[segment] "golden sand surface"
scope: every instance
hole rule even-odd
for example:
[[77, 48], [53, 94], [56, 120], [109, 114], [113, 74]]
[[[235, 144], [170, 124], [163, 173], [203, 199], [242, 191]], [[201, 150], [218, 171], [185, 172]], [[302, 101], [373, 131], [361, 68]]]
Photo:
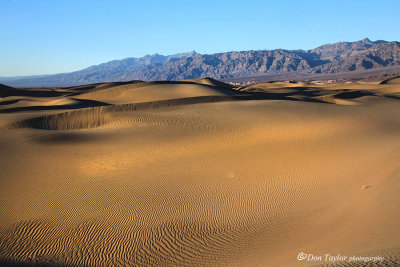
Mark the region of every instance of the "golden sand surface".
[[[66, 88], [36, 89], [0, 87], [0, 260], [6, 264], [15, 263], [84, 266], [321, 266], [364, 266], [372, 262], [325, 261], [325, 254], [352, 256], [381, 256], [386, 258], [378, 264], [396, 266], [400, 259], [400, 132], [400, 80], [393, 79], [382, 84], [354, 83], [321, 85], [300, 83], [262, 83], [235, 89], [211, 79], [195, 79], [178, 82], [153, 82], [109, 83]], [[316, 256], [314, 260], [298, 260], [299, 253]]]

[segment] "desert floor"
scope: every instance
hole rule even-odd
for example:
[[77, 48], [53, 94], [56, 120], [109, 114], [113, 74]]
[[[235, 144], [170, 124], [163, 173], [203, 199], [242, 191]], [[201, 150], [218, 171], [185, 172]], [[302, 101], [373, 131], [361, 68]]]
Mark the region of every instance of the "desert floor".
[[[400, 85], [399, 78], [382, 83], [309, 84], [277, 82], [256, 84], [241, 88], [234, 88], [211, 79], [197, 79], [178, 82], [143, 82], [107, 83], [65, 88], [30, 88], [20, 89], [2, 86], [0, 93], [0, 260], [5, 264], [13, 263], [90, 266], [319, 266], [324, 264], [335, 266], [363, 266], [372, 262], [325, 261], [325, 254], [351, 256], [385, 256], [382, 266], [400, 264]], [[297, 260], [300, 252], [315, 256], [314, 260]]]

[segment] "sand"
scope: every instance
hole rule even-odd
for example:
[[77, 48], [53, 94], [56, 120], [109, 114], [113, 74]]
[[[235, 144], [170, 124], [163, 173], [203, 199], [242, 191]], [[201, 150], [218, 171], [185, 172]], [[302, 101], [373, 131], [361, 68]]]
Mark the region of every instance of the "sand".
[[[0, 260], [5, 263], [92, 266], [321, 266], [364, 266], [365, 262], [325, 261], [325, 254], [352, 256], [380, 256], [386, 258], [381, 264], [396, 266], [400, 259], [400, 215], [397, 210], [400, 199], [400, 120], [399, 83], [395, 79], [383, 84], [350, 84], [318, 85], [283, 83], [265, 83], [234, 89], [211, 79], [177, 82], [133, 83], [112, 83], [68, 88], [38, 89], [8, 89], [0, 104]], [[297, 260], [300, 252], [316, 256], [323, 255], [322, 260]]]

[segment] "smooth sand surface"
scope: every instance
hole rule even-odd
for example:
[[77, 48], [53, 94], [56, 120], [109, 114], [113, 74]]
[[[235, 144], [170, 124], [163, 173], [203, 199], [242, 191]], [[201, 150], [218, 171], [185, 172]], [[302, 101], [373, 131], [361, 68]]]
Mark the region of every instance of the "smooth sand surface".
[[[9, 89], [0, 102], [0, 260], [5, 262], [86, 266], [319, 266], [324, 264], [335, 266], [365, 266], [363, 262], [338, 261], [334, 262], [298, 260], [299, 252], [314, 255], [381, 256], [386, 258], [381, 264], [396, 266], [400, 259], [400, 214], [397, 207], [400, 202], [400, 118], [399, 85], [393, 81], [383, 84], [352, 84], [318, 85], [275, 83], [252, 85], [235, 91], [210, 80], [191, 80], [180, 83], [113, 83], [39, 91], [49, 96], [35, 97], [30, 89]], [[210, 103], [196, 103], [200, 98], [190, 99], [181, 105], [160, 102], [134, 107], [122, 104], [204, 96], [220, 97], [243, 93], [254, 94], [255, 99], [215, 102], [216, 98], [210, 98]]]
[[117, 86], [101, 90], [94, 91], [79, 95], [77, 98], [84, 99], [88, 99], [106, 102], [112, 104], [125, 104], [139, 102], [144, 102], [178, 98], [202, 96], [217, 95], [224, 95], [228, 93], [217, 87], [194, 83], [187, 83], [177, 84], [171, 83], [169, 84], [141, 82], [143, 83], [137, 83]]

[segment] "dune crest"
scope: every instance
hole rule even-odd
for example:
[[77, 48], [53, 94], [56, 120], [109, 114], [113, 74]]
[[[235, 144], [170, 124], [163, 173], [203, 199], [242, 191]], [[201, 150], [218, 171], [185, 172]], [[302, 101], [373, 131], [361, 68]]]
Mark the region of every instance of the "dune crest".
[[[395, 266], [399, 262], [400, 218], [396, 205], [400, 200], [400, 172], [398, 162], [400, 155], [400, 134], [398, 85], [394, 83], [313, 84], [281, 82], [256, 84], [238, 88], [210, 79], [194, 79], [178, 82], [134, 82], [97, 84], [63, 88], [1, 88], [0, 115], [0, 203], [0, 262], [4, 264], [95, 266], [321, 266], [354, 266], [343, 261], [327, 262], [298, 260], [300, 253], [317, 255], [380, 256], [385, 259], [378, 264]], [[360, 261], [355, 265], [371, 264]]]

